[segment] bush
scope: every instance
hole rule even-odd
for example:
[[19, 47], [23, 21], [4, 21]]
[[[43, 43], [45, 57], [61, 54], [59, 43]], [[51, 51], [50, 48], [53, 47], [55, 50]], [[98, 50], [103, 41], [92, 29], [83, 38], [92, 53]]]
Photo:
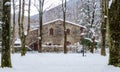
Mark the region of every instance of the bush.
[[[81, 42], [79, 43], [83, 45], [88, 49], [90, 49], [90, 47], [92, 42], [91, 39], [87, 38], [82, 38]], [[94, 47], [97, 48], [97, 46], [98, 42], [94, 42]]]

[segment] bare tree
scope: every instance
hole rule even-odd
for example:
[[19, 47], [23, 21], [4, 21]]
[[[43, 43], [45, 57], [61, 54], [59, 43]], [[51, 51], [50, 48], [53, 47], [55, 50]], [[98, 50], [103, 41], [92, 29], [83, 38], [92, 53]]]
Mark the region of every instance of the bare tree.
[[80, 9], [77, 10], [81, 10], [80, 11], [78, 16], [81, 18], [78, 18], [82, 20], [80, 21], [79, 21], [81, 25], [86, 26], [86, 28], [85, 33], [86, 33], [85, 37], [88, 38], [89, 38], [90, 42], [91, 42], [89, 48], [90, 48], [90, 52], [93, 53], [94, 53], [95, 43], [97, 34], [100, 29], [97, 27], [100, 26], [100, 15], [99, 11], [96, 10], [99, 10], [100, 6], [99, 5], [100, 2], [97, 0], [85, 0], [87, 1], [81, 0], [82, 4]]
[[[93, 10], [92, 12], [90, 24], [91, 24], [91, 28], [93, 28], [94, 23], [95, 19], [95, 14], [96, 6], [96, 2], [93, 0], [92, 0], [92, 4]], [[94, 47], [95, 39], [94, 32], [92, 32], [92, 34], [91, 41], [92, 39], [90, 51], [92, 53], [94, 53]]]
[[[25, 43], [26, 37], [29, 32], [30, 29], [30, 6], [31, 6], [31, 0], [29, 0], [28, 4], [25, 3], [25, 0], [22, 0], [23, 1], [19, 0], [19, 13], [18, 14], [20, 14], [18, 15], [18, 25], [19, 25], [19, 36], [21, 40], [22, 46], [21, 46], [21, 56], [24, 56], [26, 54], [27, 48], [26, 47], [25, 44], [27, 44]], [[27, 26], [29, 26], [27, 27], [27, 32], [24, 26], [26, 26], [26, 25], [24, 25], [24, 12], [25, 12], [25, 5], [28, 5], [28, 25]], [[21, 5], [22, 2], [22, 5]], [[21, 12], [22, 12], [22, 13]], [[22, 15], [21, 15], [22, 14]]]
[[107, 17], [108, 9], [107, 11], [108, 5], [108, 0], [101, 0], [102, 14], [102, 19], [101, 32], [102, 37], [101, 44], [101, 55], [105, 56], [106, 54], [105, 48], [106, 42], [106, 31], [107, 21]]
[[21, 23], [21, 27], [20, 25], [21, 31], [21, 37], [20, 37], [22, 45], [21, 48], [21, 56], [24, 56], [26, 53], [25, 42], [26, 34], [25, 36], [24, 23], [24, 16], [25, 4], [25, 0], [22, 0], [22, 10]]
[[66, 21], [66, 0], [62, 0], [62, 5], [63, 17], [63, 22], [64, 34], [64, 53], [67, 53], [67, 34], [66, 31], [67, 33], [66, 27], [66, 23], [65, 25]]
[[15, 0], [13, 0], [13, 24], [12, 37], [12, 53], [14, 53], [14, 46], [15, 34], [15, 29], [16, 25], [15, 18]]
[[31, 4], [31, 0], [29, 0], [28, 7], [28, 24], [27, 33], [29, 33], [30, 27], [30, 12], [31, 6], [30, 8]]
[[19, 0], [19, 10], [18, 15], [18, 19], [19, 31], [19, 35], [21, 38], [21, 27], [20, 29], [21, 25], [21, 0]]
[[1, 67], [12, 67], [11, 62], [10, 48], [10, 37], [11, 39], [10, 34], [11, 28], [10, 30], [11, 22], [11, 18], [10, 20], [11, 16], [11, 12], [10, 14], [11, 10], [11, 0], [3, 0], [3, 11], [2, 24], [2, 52], [1, 57], [2, 55], [1, 60]]
[[42, 31], [43, 19], [43, 12], [44, 0], [39, 0], [39, 30], [40, 28], [39, 33], [39, 38], [38, 36], [39, 41], [39, 45], [38, 52], [42, 52]]

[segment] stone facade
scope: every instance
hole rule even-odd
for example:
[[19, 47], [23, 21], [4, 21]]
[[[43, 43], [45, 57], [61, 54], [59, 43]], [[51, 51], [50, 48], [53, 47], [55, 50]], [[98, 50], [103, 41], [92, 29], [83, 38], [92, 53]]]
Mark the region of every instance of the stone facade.
[[33, 50], [37, 50], [38, 48], [38, 29], [32, 29], [34, 30], [30, 30], [29, 33], [26, 38], [26, 43], [25, 41], [26, 45], [27, 46], [29, 47]]
[[[41, 38], [43, 38], [42, 42], [43, 40], [42, 44], [43, 42], [43, 51], [44, 49], [44, 45], [49, 45], [47, 46], [56, 45], [63, 45], [64, 41], [64, 34], [63, 25], [63, 21], [62, 19], [58, 19], [50, 22], [46, 22], [48, 23], [43, 24], [43, 37]], [[66, 21], [66, 25], [67, 39], [67, 45], [71, 45], [72, 43], [72, 45], [80, 41], [81, 37], [80, 36], [84, 29], [84, 27], [80, 25]], [[39, 49], [38, 48], [38, 36], [39, 38], [38, 34], [39, 36], [38, 32], [39, 33], [38, 29], [33, 29], [35, 30], [30, 30], [29, 34], [27, 36], [26, 41], [26, 45], [35, 50]], [[45, 50], [47, 49], [46, 47]]]
[[29, 33], [26, 38], [26, 45], [29, 46], [38, 41], [38, 29], [32, 29], [34, 30], [30, 30]]
[[[63, 24], [63, 20], [62, 19], [58, 19], [53, 21], [52, 21], [44, 24], [43, 27], [43, 44], [60, 45], [63, 45], [64, 41], [64, 35]], [[66, 25], [67, 39], [67, 44], [70, 45], [68, 44], [73, 44], [79, 42], [81, 37], [80, 36], [80, 35], [82, 32], [84, 28], [83, 26], [73, 23], [66, 21]]]

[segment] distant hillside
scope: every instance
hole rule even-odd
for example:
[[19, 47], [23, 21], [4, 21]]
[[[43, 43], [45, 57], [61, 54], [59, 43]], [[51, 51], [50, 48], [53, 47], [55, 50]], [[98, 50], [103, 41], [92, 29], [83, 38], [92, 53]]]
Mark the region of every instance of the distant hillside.
[[[62, 5], [60, 5], [56, 7], [49, 10], [44, 13], [43, 18], [44, 18], [43, 21], [44, 23], [47, 22], [57, 19], [60, 19], [58, 18], [62, 19], [63, 15], [62, 10]], [[67, 10], [66, 17], [68, 18], [65, 18], [69, 21], [75, 22], [75, 17], [76, 19], [75, 15], [76, 17], [76, 10], [77, 12], [76, 7], [76, 5], [78, 2], [80, 7], [81, 5], [81, 0], [69, 0], [67, 3]], [[31, 17], [31, 18], [35, 20], [38, 20], [39, 16], [38, 18], [39, 15], [38, 14]]]
[[[90, 1], [92, 2], [90, 3], [88, 3], [88, 0], [74, 0], [69, 0], [67, 3], [66, 16], [66, 20], [69, 21], [73, 22], [77, 24], [80, 24], [85, 26], [88, 22], [86, 21], [91, 21], [92, 17], [93, 17], [92, 14], [94, 10], [95, 12], [93, 13], [95, 13], [94, 16], [94, 22], [95, 24], [100, 22], [100, 15], [101, 17], [100, 12], [100, 1], [98, 0], [89, 0]], [[58, 6], [53, 8], [45, 12], [44, 11], [43, 18], [43, 23], [44, 23], [57, 19], [63, 19], [63, 16], [62, 5], [60, 5]], [[36, 23], [38, 26], [39, 22], [38, 24], [39, 20], [39, 15], [37, 14], [38, 15], [31, 16], [31, 19], [35, 21], [36, 22], [31, 23], [33, 28], [36, 26]], [[95, 10], [93, 9], [93, 5], [91, 4], [95, 3], [97, 7], [96, 8]], [[88, 12], [90, 15], [89, 19], [88, 17], [87, 19], [88, 15]], [[89, 12], [87, 11], [88, 9], [88, 4], [89, 6]], [[80, 13], [83, 12], [84, 12], [84, 14]], [[84, 11], [81, 11], [82, 10]]]

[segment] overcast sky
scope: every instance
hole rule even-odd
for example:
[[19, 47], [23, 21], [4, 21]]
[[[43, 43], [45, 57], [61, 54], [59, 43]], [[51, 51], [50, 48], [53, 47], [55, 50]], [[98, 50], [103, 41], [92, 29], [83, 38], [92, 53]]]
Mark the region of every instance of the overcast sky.
[[[45, 0], [44, 6], [44, 10], [48, 10], [62, 3], [61, 0]], [[37, 8], [32, 4], [31, 6], [31, 15], [39, 14], [38, 13]], [[37, 0], [32, 0], [32, 3], [34, 3], [35, 1], [39, 1]], [[27, 12], [24, 14], [27, 15]], [[39, 2], [37, 2], [37, 3], [38, 3]], [[27, 8], [27, 7], [26, 6], [26, 8]]]
[[[61, 4], [62, 4], [62, 0], [45, 0], [44, 5], [44, 10], [48, 10]], [[37, 6], [39, 2], [38, 1], [40, 0], [31, 0], [32, 4], [31, 5], [31, 16], [37, 14], [38, 14], [38, 10], [37, 9], [34, 5], [35, 1]], [[18, 13], [19, 9], [18, 10], [19, 0], [14, 0], [16, 1], [15, 4], [17, 5], [16, 8], [16, 13]], [[28, 10], [28, 6], [27, 5], [25, 7], [25, 15], [26, 17], [28, 12], [26, 11]], [[13, 9], [12, 8], [14, 7], [11, 7], [11, 13], [13, 13]], [[28, 3], [28, 0], [24, 0], [26, 1], [26, 4]], [[70, 0], [66, 0], [68, 1]], [[12, 6], [13, 6], [13, 5], [12, 4]]]
[[[61, 0], [45, 0], [45, 2], [44, 2], [44, 10], [48, 10], [62, 3]], [[34, 2], [37, 6], [39, 2], [38, 2], [39, 0], [31, 0], [32, 4], [31, 4], [31, 17], [32, 15], [38, 14], [38, 11], [37, 8], [34, 6]], [[15, 0], [16, 2], [15, 2], [15, 5], [16, 5], [16, 13], [18, 13], [19, 9], [18, 10], [19, 0]], [[28, 6], [27, 5], [25, 6], [25, 14], [27, 16], [27, 10], [28, 10]], [[13, 7], [11, 7], [11, 13], [13, 13]], [[26, 1], [26, 5], [28, 3], [28, 0], [25, 0]], [[13, 5], [10, 5], [13, 6]], [[36, 3], [35, 2], [36, 2]]]

